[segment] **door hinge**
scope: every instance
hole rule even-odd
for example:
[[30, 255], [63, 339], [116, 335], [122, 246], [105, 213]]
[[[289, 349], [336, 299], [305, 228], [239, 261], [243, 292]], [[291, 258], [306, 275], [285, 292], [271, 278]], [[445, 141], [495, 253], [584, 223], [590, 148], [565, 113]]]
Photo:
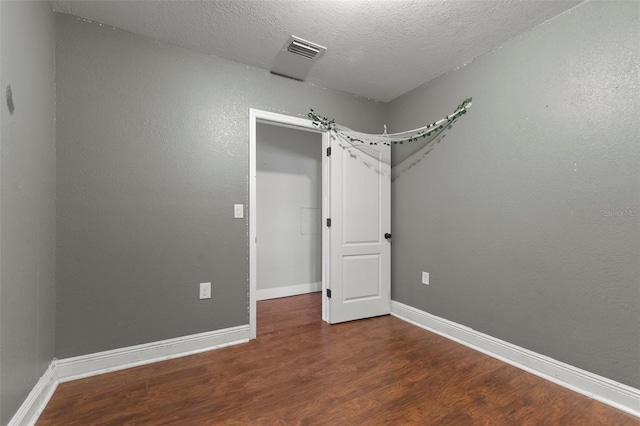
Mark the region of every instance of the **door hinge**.
[[328, 289], [327, 287], [326, 292], [327, 298], [331, 298], [331, 289]]
[[326, 223], [327, 227], [331, 227], [331, 218], [327, 218]]
[[326, 154], [327, 156], [331, 156], [331, 147], [328, 147], [326, 150]]

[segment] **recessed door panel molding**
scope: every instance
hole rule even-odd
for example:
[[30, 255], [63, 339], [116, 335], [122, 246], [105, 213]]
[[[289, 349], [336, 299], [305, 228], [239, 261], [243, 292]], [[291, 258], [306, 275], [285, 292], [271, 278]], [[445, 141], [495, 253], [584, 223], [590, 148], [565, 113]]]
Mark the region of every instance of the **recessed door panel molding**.
[[381, 274], [381, 263], [380, 254], [374, 254], [347, 256], [343, 256], [343, 282], [350, 283], [345, 288], [342, 294], [344, 302], [353, 302], [373, 298], [379, 298], [381, 295], [381, 284], [380, 280]]
[[343, 211], [343, 241], [344, 245], [357, 244], [379, 243], [381, 239], [380, 228], [382, 179], [383, 175], [381, 172], [384, 168], [382, 164], [382, 153], [366, 147], [360, 147], [341, 142], [339, 150], [342, 156], [342, 182], [344, 198]]

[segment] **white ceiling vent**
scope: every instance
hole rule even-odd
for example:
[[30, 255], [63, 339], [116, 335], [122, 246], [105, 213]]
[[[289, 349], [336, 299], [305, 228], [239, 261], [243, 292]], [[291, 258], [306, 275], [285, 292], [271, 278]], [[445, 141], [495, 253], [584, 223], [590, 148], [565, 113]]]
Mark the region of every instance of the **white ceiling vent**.
[[271, 70], [272, 73], [302, 81], [305, 79], [313, 63], [323, 54], [326, 49], [325, 47], [312, 43], [294, 36], [292, 36], [285, 44], [276, 57], [274, 65]]

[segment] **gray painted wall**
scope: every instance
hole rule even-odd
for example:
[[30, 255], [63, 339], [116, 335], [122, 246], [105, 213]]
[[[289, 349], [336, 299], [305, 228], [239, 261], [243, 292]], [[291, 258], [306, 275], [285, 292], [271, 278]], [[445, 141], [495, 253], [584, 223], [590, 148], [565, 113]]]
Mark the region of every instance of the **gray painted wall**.
[[[56, 356], [62, 358], [239, 325], [248, 324], [248, 221], [233, 219], [233, 204], [248, 201], [248, 111], [250, 107], [304, 117], [311, 107], [354, 128], [369, 132], [383, 120], [384, 104], [272, 75], [265, 72], [63, 15], [57, 16], [57, 146], [58, 168], [57, 191], [57, 291]], [[198, 300], [198, 282], [212, 281], [212, 299]]]
[[[389, 104], [389, 121], [395, 131], [417, 127], [451, 112], [462, 99], [473, 95], [473, 105], [427, 156], [414, 154], [419, 145], [393, 150], [396, 161], [410, 157], [394, 169], [398, 175], [392, 186], [393, 224], [393, 299], [515, 344], [640, 389], [640, 326], [640, 143], [638, 95], [640, 91], [640, 2], [588, 2], [461, 68], [436, 79]], [[431, 286], [420, 285], [420, 271], [430, 272]]]
[[[1, 107], [0, 180], [0, 326], [0, 425], [8, 423], [54, 357], [55, 289], [55, 114], [55, 19], [49, 2], [15, 2], [1, 1], [0, 5], [1, 15], [0, 57], [2, 100]], [[11, 115], [6, 98], [6, 89], [9, 84], [11, 88], [14, 109]]]
[[256, 285], [258, 290], [315, 283], [320, 283], [322, 279], [321, 197], [322, 193], [322, 135], [317, 133], [259, 123], [256, 130], [257, 206], [257, 280]]

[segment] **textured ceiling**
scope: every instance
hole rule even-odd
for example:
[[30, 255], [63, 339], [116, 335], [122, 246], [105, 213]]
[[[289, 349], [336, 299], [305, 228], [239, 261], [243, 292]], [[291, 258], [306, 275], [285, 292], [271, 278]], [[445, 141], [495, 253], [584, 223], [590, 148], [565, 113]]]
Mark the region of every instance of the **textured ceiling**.
[[217, 0], [213, 1], [51, 1], [55, 11], [74, 15], [158, 40], [244, 64], [270, 70], [277, 54], [291, 34], [329, 48], [311, 70], [306, 81], [382, 101], [388, 101], [448, 71], [456, 68], [574, 6], [582, 1], [500, 0], [424, 0], [420, 1], [390, 0]]

